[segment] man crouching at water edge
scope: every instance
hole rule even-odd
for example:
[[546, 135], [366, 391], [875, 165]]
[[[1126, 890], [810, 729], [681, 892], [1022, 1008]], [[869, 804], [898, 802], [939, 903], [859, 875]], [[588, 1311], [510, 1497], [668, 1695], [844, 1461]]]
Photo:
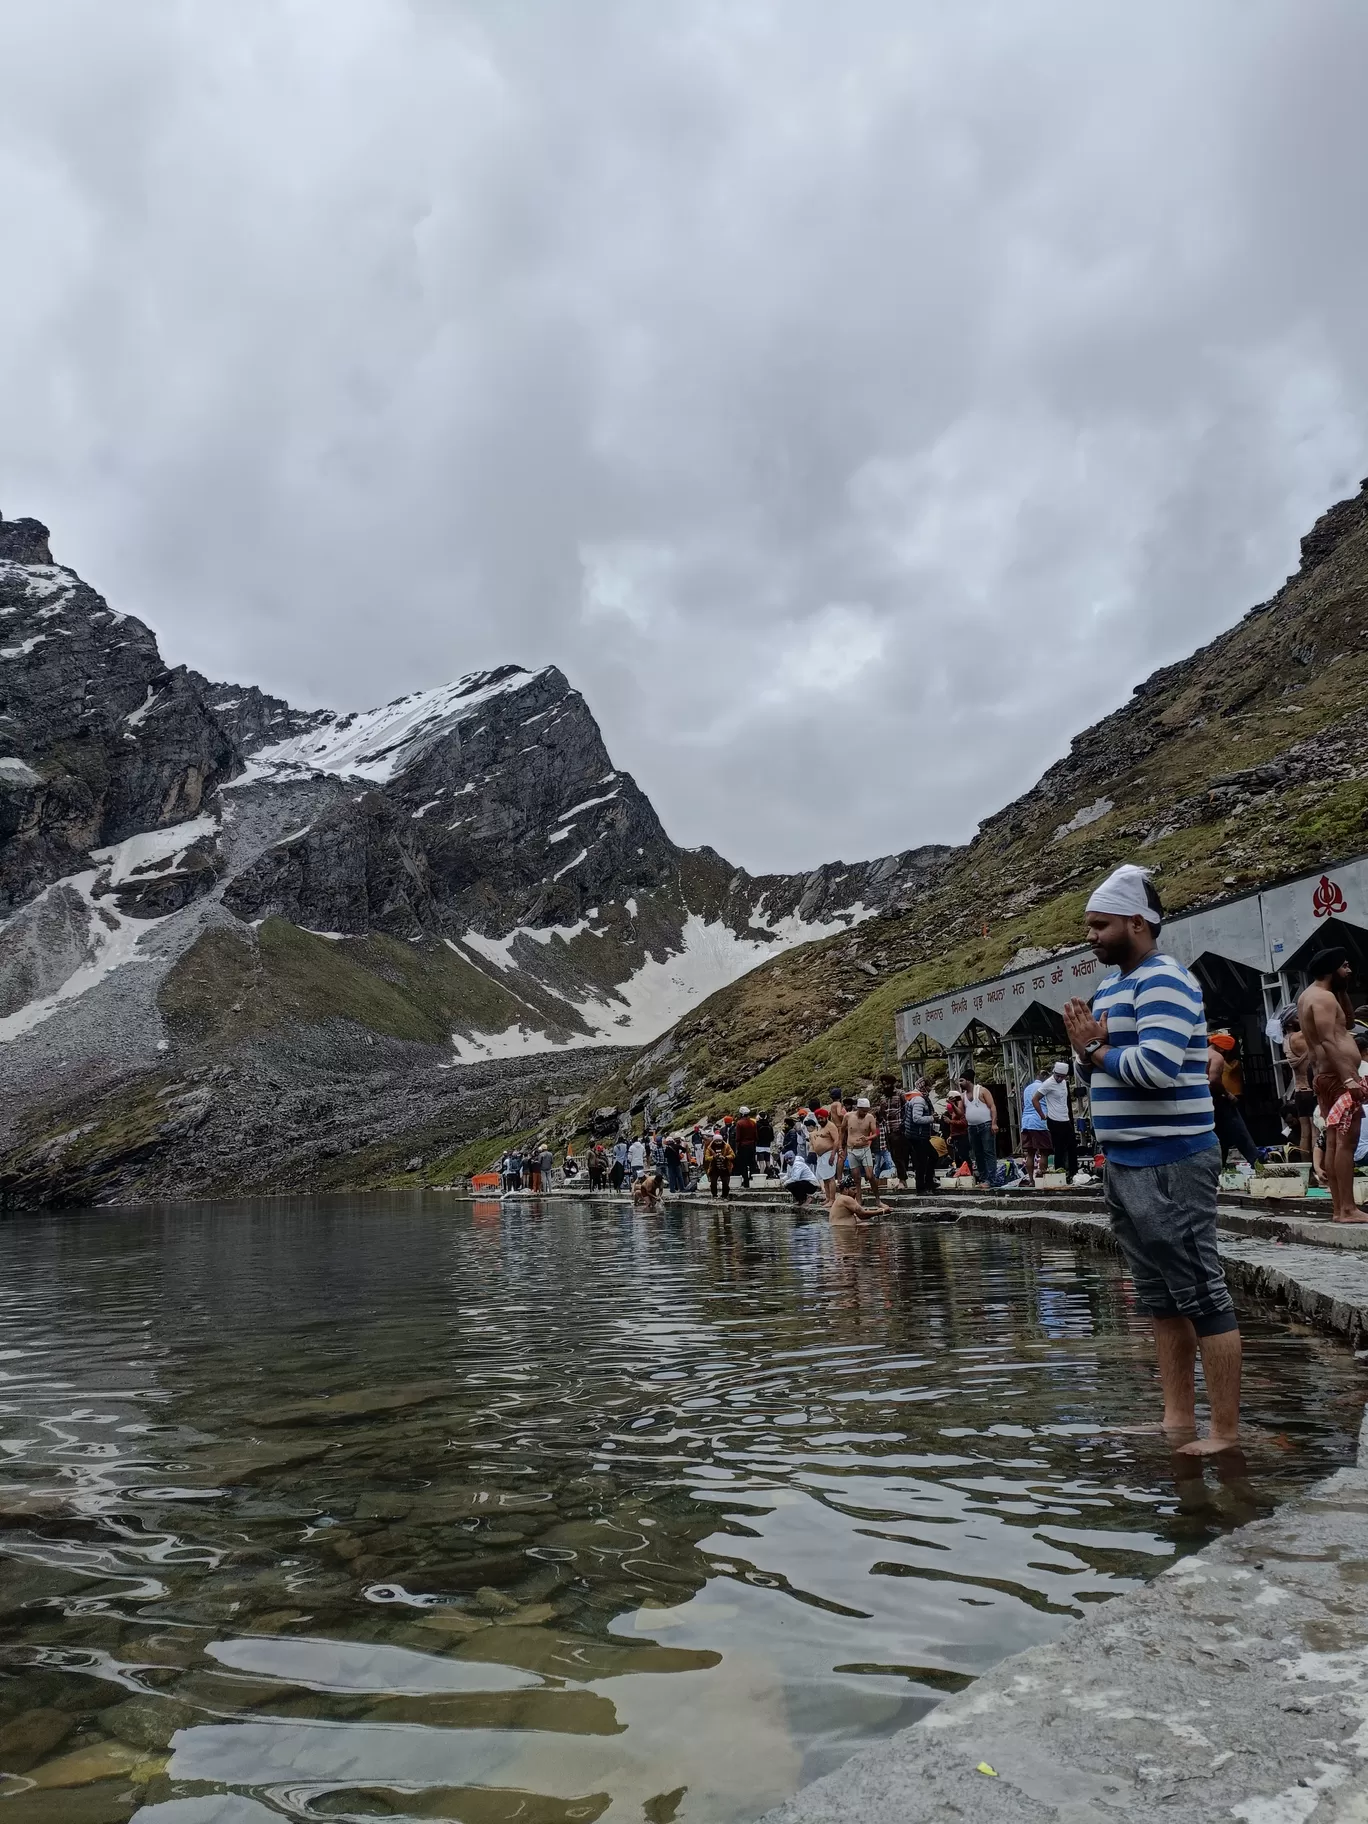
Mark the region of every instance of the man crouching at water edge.
[[1092, 895], [1086, 907], [1086, 930], [1097, 960], [1122, 972], [1097, 990], [1092, 1011], [1082, 999], [1068, 1001], [1063, 1015], [1080, 1074], [1090, 1090], [1093, 1127], [1106, 1158], [1105, 1191], [1112, 1228], [1127, 1260], [1140, 1306], [1152, 1318], [1164, 1404], [1163, 1429], [1195, 1434], [1195, 1356], [1200, 1349], [1211, 1414], [1211, 1433], [1181, 1445], [1183, 1454], [1209, 1454], [1231, 1447], [1237, 1440], [1242, 1349], [1237, 1320], [1216, 1247], [1217, 1193], [1221, 1158], [1207, 1077], [1207, 1037], [1201, 990], [1193, 975], [1156, 946], [1163, 910], [1145, 869], [1128, 864], [1117, 869]]

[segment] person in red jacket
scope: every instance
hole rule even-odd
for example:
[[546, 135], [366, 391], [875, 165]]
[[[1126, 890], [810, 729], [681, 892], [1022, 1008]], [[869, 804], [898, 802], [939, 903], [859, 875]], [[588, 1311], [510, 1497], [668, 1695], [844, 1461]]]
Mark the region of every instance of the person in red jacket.
[[743, 1105], [732, 1127], [731, 1143], [735, 1152], [737, 1170], [744, 1189], [749, 1189], [751, 1178], [756, 1168], [756, 1150], [758, 1135], [757, 1123], [747, 1106]]

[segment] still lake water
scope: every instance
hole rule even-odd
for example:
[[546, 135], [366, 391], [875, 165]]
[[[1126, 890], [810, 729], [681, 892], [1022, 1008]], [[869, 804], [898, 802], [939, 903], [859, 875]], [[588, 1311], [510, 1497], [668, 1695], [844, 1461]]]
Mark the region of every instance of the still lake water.
[[477, 1824], [747, 1819], [1018, 1650], [1352, 1458], [1365, 1379], [1346, 1348], [1246, 1308], [1248, 1412], [1255, 1428], [1245, 1467], [1176, 1476], [1161, 1439], [1108, 1429], [1154, 1414], [1149, 1344], [1116, 1261], [1039, 1241], [903, 1222], [848, 1237], [784, 1212], [632, 1214], [626, 1207], [495, 1205], [401, 1196], [75, 1213], [0, 1225], [0, 1770], [0, 1824], [265, 1824], [268, 1819], [458, 1819]]

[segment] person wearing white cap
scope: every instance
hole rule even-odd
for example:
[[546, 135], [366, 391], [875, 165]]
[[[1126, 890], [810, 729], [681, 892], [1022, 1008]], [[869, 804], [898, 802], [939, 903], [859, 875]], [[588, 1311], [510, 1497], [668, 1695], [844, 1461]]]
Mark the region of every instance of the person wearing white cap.
[[1072, 1110], [1070, 1084], [1071, 1066], [1062, 1059], [1054, 1064], [1051, 1072], [1033, 1085], [1027, 1096], [1036, 1111], [1045, 1121], [1051, 1138], [1056, 1170], [1064, 1171], [1067, 1181], [1071, 1182], [1078, 1170], [1077, 1139]]
[[742, 1105], [732, 1128], [731, 1140], [735, 1153], [737, 1171], [741, 1178], [743, 1189], [749, 1189], [752, 1176], [756, 1169], [756, 1151], [758, 1135], [758, 1126], [748, 1106]]
[[[1079, 1071], [1089, 1085], [1093, 1126], [1106, 1158], [1105, 1191], [1111, 1225], [1130, 1268], [1138, 1303], [1152, 1320], [1164, 1399], [1163, 1428], [1172, 1434], [1190, 1434], [1180, 1448], [1184, 1454], [1208, 1454], [1229, 1448], [1237, 1441], [1242, 1347], [1237, 1320], [1216, 1247], [1217, 1189], [1221, 1160], [1207, 1075], [1207, 1033], [1201, 988], [1191, 973], [1156, 945], [1163, 909], [1146, 870], [1127, 863], [1100, 885], [1086, 904], [1086, 929], [1096, 960], [1121, 972], [1098, 989], [1092, 1005], [1071, 999], [1062, 1012]], [[1195, 1358], [1200, 1349], [1211, 1419], [1209, 1436], [1196, 1437]]]
[[877, 1202], [879, 1185], [873, 1147], [878, 1131], [878, 1121], [871, 1109], [870, 1098], [860, 1095], [853, 1110], [848, 1114], [846, 1129], [846, 1155], [854, 1176], [857, 1197], [862, 1179], [867, 1177]]

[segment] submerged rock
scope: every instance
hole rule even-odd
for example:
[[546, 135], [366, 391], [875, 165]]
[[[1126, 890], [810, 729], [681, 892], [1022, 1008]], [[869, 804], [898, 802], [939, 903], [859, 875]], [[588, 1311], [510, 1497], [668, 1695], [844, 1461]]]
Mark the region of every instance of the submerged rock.
[[0, 1773], [23, 1773], [62, 1743], [75, 1727], [76, 1718], [55, 1709], [40, 1708], [25, 1712], [0, 1728]]

